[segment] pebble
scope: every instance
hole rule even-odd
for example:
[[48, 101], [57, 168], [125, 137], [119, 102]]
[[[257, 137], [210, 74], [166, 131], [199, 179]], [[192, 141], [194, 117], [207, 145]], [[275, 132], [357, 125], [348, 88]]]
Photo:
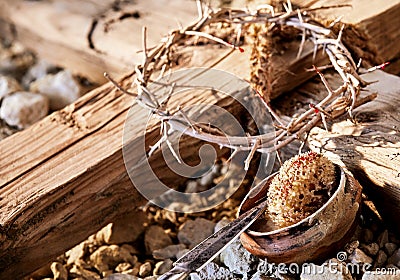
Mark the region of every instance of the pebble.
[[176, 254], [176, 259], [179, 259], [191, 250], [188, 249], [184, 249], [180, 251]]
[[186, 247], [184, 244], [176, 244], [178, 245], [173, 244], [175, 245], [170, 245], [164, 248], [153, 251], [153, 257], [156, 259], [162, 260], [167, 259], [176, 259], [179, 252], [187, 248]]
[[199, 278], [203, 280], [218, 280], [233, 279], [237, 279], [229, 270], [223, 267], [218, 266], [215, 262], [210, 262], [201, 270], [198, 273]]
[[25, 128], [31, 125], [46, 116], [48, 112], [49, 107], [49, 103], [46, 97], [38, 94], [23, 91], [19, 91], [5, 97], [2, 102], [0, 110], [0, 118], [4, 120], [8, 124], [11, 126], [15, 126], [21, 129]]
[[117, 273], [113, 274], [112, 274], [104, 278], [104, 280], [140, 280], [141, 278], [132, 275]]
[[397, 245], [394, 243], [389, 243], [391, 242], [385, 244], [385, 249], [386, 253], [390, 256], [393, 255], [393, 254], [397, 248]]
[[376, 243], [370, 243], [372, 244], [364, 245], [366, 244], [361, 245], [361, 249], [366, 253], [371, 256], [375, 256], [378, 253], [379, 249], [379, 245]]
[[375, 260], [375, 266], [379, 267], [383, 265], [387, 260], [388, 258], [386, 254], [383, 250], [379, 250], [377, 256]]
[[388, 264], [392, 264], [398, 266], [396, 267], [400, 267], [400, 249], [397, 249], [393, 254], [388, 260]]
[[27, 69], [33, 65], [34, 61], [34, 57], [32, 53], [26, 50], [26, 48], [21, 44], [17, 42], [13, 42], [11, 46], [7, 48], [0, 47], [0, 73], [3, 74], [16, 76], [20, 77], [22, 72], [23, 74]]
[[146, 262], [142, 264], [139, 269], [139, 275], [140, 277], [144, 277], [149, 276], [152, 270], [152, 266], [150, 262]]
[[107, 244], [116, 244], [127, 243], [135, 241], [145, 230], [144, 223], [147, 222], [147, 217], [143, 211], [135, 211], [109, 224], [98, 232], [96, 235], [96, 239]]
[[77, 278], [88, 280], [96, 279], [100, 279], [101, 278], [100, 275], [94, 272], [83, 268], [74, 264], [70, 270], [70, 274], [69, 275], [72, 279]]
[[369, 244], [373, 242], [374, 238], [374, 236], [373, 231], [367, 228], [363, 230], [362, 235], [363, 241], [367, 244]]
[[22, 90], [22, 88], [16, 79], [13, 78], [8, 76], [0, 76], [0, 100], [7, 95], [8, 95], [11, 93]]
[[203, 218], [197, 218], [194, 220], [187, 220], [180, 229], [177, 236], [180, 242], [186, 245], [191, 249], [206, 238], [213, 234], [215, 224], [213, 222]]
[[121, 273], [128, 270], [132, 268], [132, 264], [131, 263], [123, 262], [121, 263], [120, 263], [116, 266], [115, 271], [117, 272], [121, 272]]
[[68, 280], [68, 273], [66, 269], [61, 263], [57, 262], [53, 262], [50, 267], [51, 271], [52, 271], [54, 280]]
[[400, 279], [400, 270], [395, 274], [383, 274], [379, 271], [370, 271], [364, 274], [362, 278], [362, 280], [396, 280]]
[[30, 83], [34, 81], [44, 77], [50, 72], [56, 69], [57, 68], [53, 65], [42, 59], [38, 61], [31, 67], [29, 69], [23, 77], [22, 79], [22, 83], [25, 87], [29, 87]]
[[213, 180], [217, 175], [219, 172], [220, 167], [218, 165], [214, 165], [209, 172], [208, 172], [203, 176], [199, 179], [199, 184], [204, 187], [207, 187], [211, 185]]
[[240, 240], [236, 240], [225, 249], [225, 250], [220, 253], [220, 258], [221, 262], [227, 266], [232, 273], [238, 274], [247, 277], [247, 274], [254, 269], [257, 261], [256, 257], [251, 254], [241, 246]]
[[345, 249], [345, 250], [348, 254], [352, 254], [353, 253], [355, 249], [359, 247], [359, 241], [357, 240], [355, 241], [353, 241], [347, 244], [346, 245], [344, 249]]
[[185, 189], [185, 193], [195, 193], [199, 192], [198, 188], [199, 186], [198, 182], [192, 180], [188, 182]]
[[147, 254], [151, 255], [155, 250], [161, 249], [173, 244], [173, 243], [169, 235], [165, 232], [163, 228], [157, 225], [152, 225], [146, 230], [144, 238], [144, 241]]
[[153, 275], [161, 275], [167, 272], [171, 269], [173, 265], [173, 261], [169, 259], [163, 261], [161, 261], [155, 264], [155, 269], [154, 267]]
[[70, 265], [77, 262], [79, 259], [83, 259], [83, 258], [85, 254], [86, 242], [84, 241], [74, 247], [68, 251], [66, 253], [67, 261], [67, 265]]
[[310, 264], [306, 267], [303, 267], [300, 277], [301, 280], [351, 280], [353, 279], [351, 275], [347, 273], [345, 273], [345, 269], [340, 269], [334, 270], [325, 265], [319, 266], [314, 264]]
[[222, 228], [229, 224], [229, 222], [230, 222], [228, 218], [224, 217], [221, 220], [216, 223], [214, 229], [214, 233], [218, 231]]
[[50, 110], [59, 110], [72, 103], [80, 97], [80, 89], [79, 85], [72, 76], [71, 72], [67, 70], [63, 70], [55, 74], [49, 74], [44, 77], [37, 80], [31, 83], [29, 87], [30, 91], [37, 92], [43, 95], [47, 96], [50, 101]]
[[373, 261], [373, 259], [367, 255], [361, 250], [357, 248], [353, 251], [353, 252], [348, 258], [352, 263], [357, 264], [371, 264]]
[[379, 236], [377, 240], [377, 242], [379, 246], [379, 248], [383, 248], [385, 245], [385, 244], [389, 242], [388, 230], [384, 230]]
[[141, 253], [140, 250], [139, 250], [131, 245], [129, 244], [122, 244], [121, 247], [128, 251], [131, 255], [137, 255]]
[[137, 261], [137, 258], [133, 256], [126, 250], [116, 245], [110, 245], [108, 246], [102, 246], [98, 248], [95, 252], [90, 255], [90, 261], [99, 272], [106, 271], [117, 266], [120, 262], [127, 262], [134, 266]]

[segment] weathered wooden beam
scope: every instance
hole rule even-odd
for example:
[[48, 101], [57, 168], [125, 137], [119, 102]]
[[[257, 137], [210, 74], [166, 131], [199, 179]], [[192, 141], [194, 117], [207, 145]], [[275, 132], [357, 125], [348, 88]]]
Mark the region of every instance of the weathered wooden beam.
[[[6, 0], [0, 2], [0, 17], [4, 23], [0, 27], [0, 31], [13, 30], [12, 36], [29, 48], [35, 51], [41, 57], [100, 83], [104, 83], [103, 72], [106, 71], [115, 76], [122, 75], [130, 71], [135, 64], [141, 62], [142, 36], [142, 26], [148, 26], [148, 47], [153, 46], [172, 29], [177, 29], [177, 20], [184, 26], [196, 19], [197, 15], [196, 5], [183, 0], [166, 1], [161, 8], [159, 1], [154, 0], [125, 3], [116, 8], [115, 1], [110, 0], [99, 2], [88, 0], [81, 1], [75, 0], [71, 1], [63, 0], [56, 3], [41, 1]], [[343, 22], [350, 24], [345, 30], [344, 39], [357, 55], [370, 64], [376, 64], [388, 61], [392, 62], [387, 69], [393, 73], [400, 73], [400, 65], [397, 47], [400, 43], [400, 18], [396, 15], [400, 14], [400, 0], [382, 2], [378, 0], [369, 1], [355, 0], [336, 1], [330, 0], [293, 0], [294, 4], [313, 7], [331, 4], [351, 4], [354, 8], [342, 8], [325, 10], [318, 13], [332, 19], [344, 14]], [[274, 71], [286, 71], [287, 67], [282, 68], [274, 67]], [[286, 90], [284, 81], [277, 82]], [[300, 78], [290, 73], [299, 73], [287, 71], [295, 79]], [[13, 28], [6, 28], [5, 23], [11, 24]], [[284, 60], [283, 66], [289, 60]], [[277, 86], [278, 92], [281, 87]]]
[[337, 9], [327, 9], [321, 11], [317, 14], [333, 21], [340, 16], [342, 16], [341, 20], [345, 25], [343, 36], [343, 41], [353, 53], [364, 62], [364, 67], [369, 67], [381, 64], [385, 62], [391, 62], [385, 69], [387, 72], [396, 74], [400, 73], [400, 55], [398, 49], [400, 42], [400, 6], [400, 0], [385, 1], [373, 0], [366, 2], [362, 0], [344, 0], [340, 1], [326, 0], [292, 0], [294, 4], [302, 6], [315, 7], [340, 4], [349, 4], [351, 7]]
[[356, 123], [344, 120], [334, 124], [330, 133], [321, 128], [314, 128], [309, 135], [309, 143], [312, 149], [326, 152], [332, 156], [339, 156], [363, 186], [365, 191], [374, 202], [381, 213], [387, 225], [400, 232], [399, 218], [400, 214], [400, 90], [400, 77], [378, 71], [361, 76], [367, 81], [378, 81], [368, 86], [368, 90], [378, 93], [378, 97], [373, 101], [356, 109], [354, 113]]
[[5, 28], [4, 23], [12, 24], [14, 33], [10, 35], [34, 51], [42, 58], [71, 70], [88, 78], [94, 82], [105, 83], [103, 75], [105, 70], [115, 76], [123, 75], [129, 72], [135, 64], [141, 62], [142, 36], [142, 26], [148, 26], [147, 44], [150, 47], [158, 43], [161, 37], [167, 35], [170, 30], [178, 27], [178, 21], [185, 26], [197, 18], [196, 4], [180, 0], [164, 1], [161, 7], [158, 0], [140, 1], [123, 1], [116, 5], [117, 1], [109, 0], [104, 1], [78, 0], [63, 0], [55, 2], [39, 1], [7, 0], [0, 3], [0, 16], [3, 20], [3, 31]]

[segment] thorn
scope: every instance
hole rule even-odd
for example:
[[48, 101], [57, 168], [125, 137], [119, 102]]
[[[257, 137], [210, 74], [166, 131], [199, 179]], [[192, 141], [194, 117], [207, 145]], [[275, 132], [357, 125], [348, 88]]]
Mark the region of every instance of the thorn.
[[372, 72], [379, 69], [384, 70], [386, 66], [390, 64], [390, 62], [385, 62], [381, 64], [370, 68], [366, 70], [368, 71], [366, 72]]
[[320, 113], [320, 110], [317, 108], [316, 107], [314, 104], [310, 103], [309, 106], [309, 107], [313, 109], [315, 113], [316, 114]]

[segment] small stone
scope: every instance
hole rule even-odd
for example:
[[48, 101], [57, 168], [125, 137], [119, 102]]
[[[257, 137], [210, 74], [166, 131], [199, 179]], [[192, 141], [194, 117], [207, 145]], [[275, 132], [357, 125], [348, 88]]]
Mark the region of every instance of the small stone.
[[131, 275], [127, 274], [115, 273], [116, 274], [112, 274], [104, 278], [104, 280], [141, 280], [141, 278]]
[[128, 274], [133, 276], [137, 276], [139, 272], [139, 268], [135, 268], [137, 267], [133, 268], [127, 270], [121, 273], [125, 274]]
[[174, 243], [174, 245], [170, 245], [164, 248], [153, 251], [153, 257], [156, 259], [162, 259], [160, 260], [169, 259], [175, 259], [177, 258], [177, 254], [182, 250], [186, 249], [186, 246], [183, 244], [179, 244], [175, 245]]
[[179, 259], [191, 250], [188, 249], [184, 249], [180, 251], [176, 254], [176, 259]]
[[277, 279], [277, 278], [264, 275], [259, 272], [256, 272], [255, 275], [254, 273], [250, 279], [251, 280], [272, 280]]
[[67, 266], [72, 265], [70, 264], [76, 263], [79, 259], [83, 259], [83, 258], [85, 254], [86, 242], [82, 242], [65, 253], [68, 258], [67, 261]]
[[153, 225], [148, 228], [145, 233], [144, 240], [145, 245], [147, 254], [151, 254], [156, 250], [172, 245], [172, 241], [168, 234], [165, 232], [163, 228], [157, 225]]
[[95, 251], [95, 252], [90, 255], [90, 261], [99, 272], [106, 271], [117, 266], [120, 262], [127, 262], [133, 265], [137, 262], [137, 257], [133, 256], [126, 250], [116, 245], [111, 245], [109, 246], [102, 246]]
[[51, 271], [52, 271], [54, 280], [68, 280], [68, 273], [66, 269], [61, 263], [57, 262], [53, 262], [50, 267]]
[[49, 104], [47, 98], [41, 95], [23, 91], [19, 91], [5, 97], [2, 102], [0, 110], [0, 118], [4, 120], [8, 124], [11, 126], [15, 126], [21, 129], [25, 128], [31, 125], [44, 117], [48, 114]]
[[246, 277], [249, 272], [253, 270], [253, 269], [256, 264], [256, 258], [243, 248], [239, 240], [235, 240], [233, 243], [228, 246], [225, 250], [220, 253], [220, 258], [221, 262], [225, 264], [229, 269], [232, 273], [242, 275]]
[[198, 272], [198, 276], [202, 279], [207, 280], [219, 280], [232, 279], [236, 279], [232, 273], [227, 269], [223, 267], [218, 266], [215, 262], [209, 262], [203, 269]]
[[363, 240], [366, 244], [369, 244], [373, 242], [374, 238], [374, 236], [373, 231], [367, 228], [368, 229], [364, 229], [362, 234]]
[[357, 248], [353, 251], [353, 252], [348, 258], [352, 263], [357, 264], [371, 264], [373, 261], [373, 259], [367, 255], [361, 250]]
[[366, 253], [371, 256], [375, 256], [378, 253], [379, 249], [379, 245], [376, 243], [370, 243], [372, 244], [365, 245], [361, 245], [361, 249]]
[[390, 243], [386, 243], [385, 246], [385, 250], [388, 256], [394, 255], [393, 254], [397, 248], [397, 245], [394, 243], [388, 242]]
[[215, 224], [212, 222], [203, 218], [197, 218], [194, 220], [189, 220], [185, 222], [179, 231], [177, 236], [180, 242], [188, 246], [190, 249], [194, 247], [212, 234], [213, 234]]
[[117, 272], [121, 272], [121, 273], [128, 270], [132, 268], [132, 264], [131, 263], [123, 262], [121, 263], [120, 263], [116, 266], [115, 271]]
[[0, 76], [0, 100], [7, 95], [8, 95], [11, 93], [22, 90], [22, 88], [16, 79], [13, 78], [8, 76]]
[[69, 70], [59, 71], [57, 74], [50, 74], [31, 83], [30, 86], [30, 91], [37, 92], [43, 95], [47, 96], [50, 101], [50, 110], [59, 110], [72, 103], [80, 97], [80, 89], [79, 85], [75, 80]]
[[225, 217], [224, 217], [219, 221], [217, 222], [214, 228], [214, 233], [218, 231], [222, 228], [229, 224], [229, 219], [228, 219]]
[[392, 271], [394, 271], [399, 272], [398, 274], [400, 274], [400, 270], [400, 268], [392, 264], [388, 264], [387, 266], [386, 264], [386, 268]]
[[344, 250], [345, 248], [345, 250], [349, 255], [353, 253], [355, 249], [359, 247], [359, 241], [356, 240], [356, 241], [351, 242], [345, 246]]
[[154, 267], [153, 275], [161, 275], [167, 272], [172, 268], [173, 262], [172, 260], [168, 259], [167, 260], [161, 261], [155, 264], [155, 269]]
[[103, 271], [101, 274], [103, 278], [107, 277], [113, 274], [113, 271], [111, 270], [107, 270], [109, 271]]
[[70, 277], [72, 278], [76, 278], [80, 277], [86, 280], [100, 279], [101, 278], [100, 275], [95, 272], [88, 270], [74, 264], [70, 270]]
[[136, 240], [145, 230], [144, 223], [147, 222], [147, 217], [143, 211], [135, 211], [109, 224], [98, 232], [96, 235], [96, 239], [103, 242], [107, 244], [118, 244], [132, 242]]
[[199, 185], [197, 181], [190, 180], [192, 181], [188, 181], [186, 185], [185, 192], [186, 193], [197, 193], [198, 191], [198, 187]]
[[30, 84], [34, 81], [44, 77], [49, 73], [53, 71], [58, 68], [53, 65], [42, 59], [37, 62], [31, 67], [29, 69], [22, 79], [22, 83], [25, 87], [29, 87]]
[[216, 177], [219, 172], [219, 168], [220, 169], [218, 165], [213, 165], [210, 171], [209, 171], [203, 176], [199, 179], [199, 184], [204, 187], [207, 187], [211, 185], [214, 178], [215, 177]]
[[346, 273], [346, 269], [338, 269], [340, 268], [335, 266], [335, 268], [339, 268], [337, 269], [330, 269], [330, 267], [325, 265], [319, 266], [314, 264], [310, 264], [308, 265], [303, 267], [302, 270], [300, 277], [301, 280], [351, 280], [353, 279], [350, 273]]
[[398, 267], [400, 267], [400, 249], [398, 249], [391, 255], [393, 256], [390, 256], [388, 260], [388, 264], [392, 264]]
[[386, 230], [382, 232], [379, 236], [377, 240], [377, 242], [379, 246], [379, 248], [383, 248], [385, 245], [385, 244], [389, 242], [388, 230]]
[[150, 275], [152, 268], [152, 266], [150, 262], [146, 262], [142, 264], [139, 269], [139, 276], [141, 277], [145, 277]]
[[2, 74], [21, 77], [21, 73], [24, 73], [27, 69], [33, 65], [34, 61], [34, 57], [33, 53], [29, 52], [22, 44], [14, 41], [8, 48], [4, 48], [0, 47], [0, 73]]
[[375, 260], [375, 266], [378, 267], [382, 266], [387, 260], [387, 256], [385, 252], [383, 250], [379, 250], [377, 256]]
[[384, 274], [380, 271], [368, 271], [363, 275], [362, 280], [398, 280], [400, 276], [400, 270], [398, 270], [398, 271], [391, 274]]
[[122, 248], [128, 251], [130, 251], [128, 252], [132, 255], [136, 255], [140, 254], [140, 250], [139, 250], [131, 245], [129, 244], [122, 244], [121, 247]]

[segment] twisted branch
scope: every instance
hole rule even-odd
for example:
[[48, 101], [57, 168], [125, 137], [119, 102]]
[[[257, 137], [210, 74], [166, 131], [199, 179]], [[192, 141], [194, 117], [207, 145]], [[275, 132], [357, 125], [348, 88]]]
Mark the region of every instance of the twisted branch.
[[[285, 12], [276, 13], [270, 5], [263, 5], [252, 11], [245, 9], [224, 9], [214, 10], [200, 1], [197, 1], [198, 12], [199, 16], [197, 20], [185, 28], [181, 28], [170, 32], [168, 36], [163, 39], [160, 44], [151, 49], [147, 49], [146, 42], [146, 28], [143, 29], [143, 62], [135, 67], [136, 76], [134, 82], [139, 90], [137, 95], [122, 88], [107, 75], [106, 77], [119, 89], [125, 93], [135, 96], [138, 104], [153, 112], [161, 120], [162, 136], [155, 146], [151, 147], [150, 155], [165, 141], [173, 155], [179, 160], [168, 139], [172, 131], [178, 131], [189, 136], [225, 147], [233, 149], [233, 153], [240, 151], [248, 151], [249, 155], [246, 160], [246, 168], [255, 152], [267, 153], [278, 150], [296, 139], [302, 139], [315, 126], [321, 122], [325, 123], [325, 118], [335, 118], [347, 112], [352, 118], [352, 110], [357, 107], [374, 99], [376, 95], [371, 95], [366, 98], [359, 98], [361, 88], [367, 85], [360, 77], [358, 73], [358, 67], [348, 51], [341, 41], [343, 27], [337, 36], [331, 31], [330, 27], [326, 27], [311, 19], [310, 12], [320, 9], [343, 7], [343, 5], [329, 6], [310, 9], [293, 10], [290, 1], [285, 6]], [[169, 98], [161, 103], [147, 87], [154, 80], [152, 77], [156, 71], [161, 71], [162, 76], [168, 68], [170, 70], [172, 48], [194, 36], [198, 38], [201, 37], [218, 43], [235, 50], [244, 51], [239, 45], [240, 32], [246, 27], [255, 23], [270, 23], [271, 27], [284, 25], [294, 27], [302, 32], [298, 55], [300, 56], [306, 40], [310, 40], [314, 45], [315, 52], [320, 48], [324, 49], [333, 67], [343, 80], [343, 84], [337, 89], [333, 90], [321, 72], [315, 66], [313, 70], [318, 73], [327, 91], [327, 96], [317, 104], [310, 106], [308, 110], [298, 117], [293, 117], [286, 125], [272, 109], [268, 100], [264, 100], [265, 107], [279, 123], [277, 131], [261, 135], [240, 137], [220, 134], [194, 123], [185, 115], [178, 112], [172, 114], [165, 109]], [[205, 27], [209, 27], [212, 23], [228, 23], [233, 26], [237, 26], [237, 33], [235, 45], [222, 39], [203, 31]], [[338, 24], [338, 20], [332, 24]]]

